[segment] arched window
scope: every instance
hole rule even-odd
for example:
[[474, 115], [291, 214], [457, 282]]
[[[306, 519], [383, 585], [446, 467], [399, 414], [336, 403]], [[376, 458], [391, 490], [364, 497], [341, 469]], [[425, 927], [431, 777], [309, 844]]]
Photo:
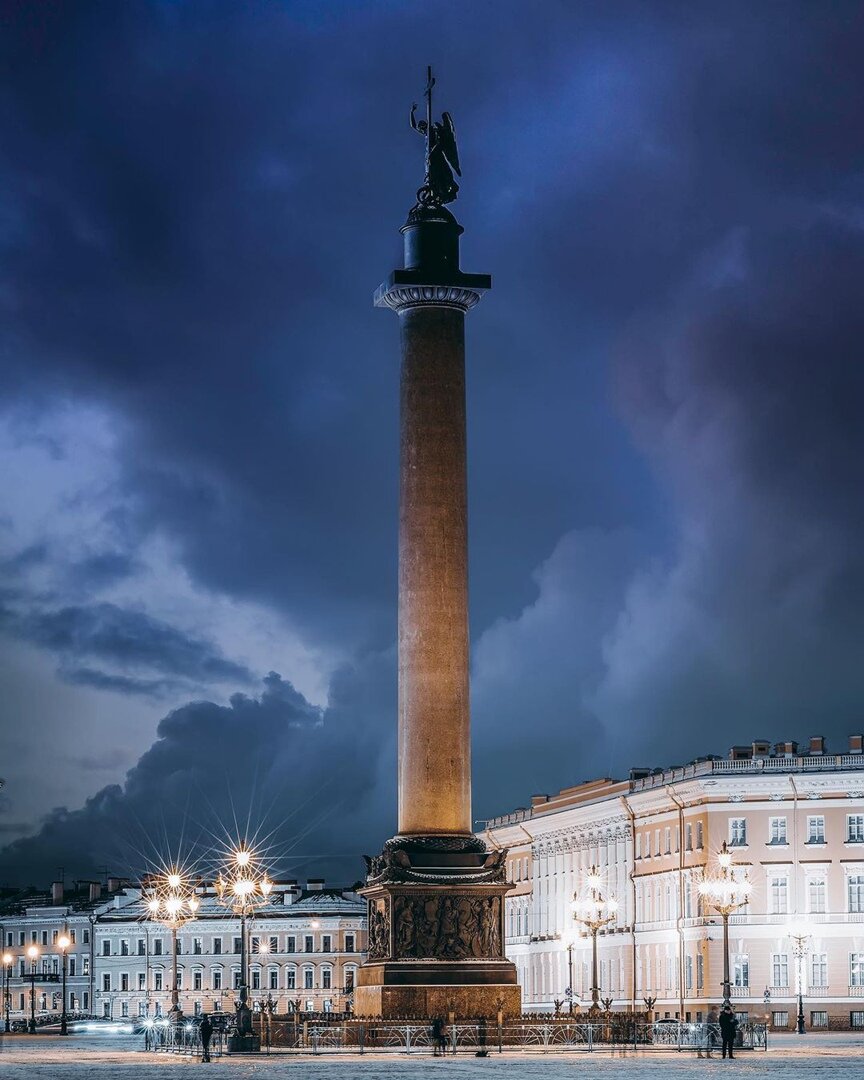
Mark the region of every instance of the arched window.
[[277, 990], [279, 987], [279, 971], [278, 967], [270, 966], [267, 972], [267, 988], [270, 990]]
[[293, 963], [285, 966], [285, 989], [292, 991], [297, 989], [297, 967]]

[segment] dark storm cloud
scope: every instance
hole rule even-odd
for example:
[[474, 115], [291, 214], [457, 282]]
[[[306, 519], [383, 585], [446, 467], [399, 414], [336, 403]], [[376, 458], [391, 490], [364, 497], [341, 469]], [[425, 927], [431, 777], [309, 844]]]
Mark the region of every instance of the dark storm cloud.
[[[363, 733], [361, 779], [347, 772], [353, 820], [378, 837], [391, 827], [392, 657], [395, 599], [397, 336], [395, 321], [369, 307], [369, 293], [396, 261], [398, 227], [419, 179], [421, 149], [404, 116], [427, 61], [439, 62], [439, 102], [455, 111], [466, 175], [458, 205], [466, 270], [492, 270], [496, 288], [468, 324], [477, 810], [482, 815], [592, 774], [723, 749], [733, 740], [846, 730], [864, 689], [854, 644], [861, 639], [860, 326], [864, 70], [860, 4], [652, 5], [637, 4], [163, 5], [132, 3], [9, 8], [1, 37], [4, 164], [0, 272], [4, 393], [10, 408], [95, 400], [124, 419], [117, 450], [127, 537], [169, 533], [191, 578], [203, 587], [279, 609], [317, 646], [359, 658], [332, 682], [329, 718], [339, 739]], [[53, 829], [72, 844], [85, 826], [96, 836], [126, 784], [49, 823], [25, 860], [54, 859]], [[302, 776], [329, 775], [327, 722], [289, 745]], [[160, 680], [169, 670], [114, 672], [75, 653], [61, 668], [76, 679]], [[216, 729], [256, 714], [262, 704], [181, 708], [184, 733], [212, 709]], [[178, 663], [208, 680], [220, 655], [177, 642]], [[112, 564], [80, 568], [79, 580], [123, 576], [134, 544]], [[264, 755], [256, 730], [238, 773]], [[62, 641], [47, 630], [35, 639], [64, 658]], [[617, 419], [606, 381], [615, 362]], [[145, 790], [163, 792], [147, 765]]]
[[70, 659], [91, 658], [115, 664], [123, 668], [142, 668], [198, 683], [217, 681], [245, 684], [254, 680], [247, 668], [223, 657], [211, 643], [188, 636], [175, 628], [142, 612], [126, 610], [114, 604], [104, 602], [88, 606], [69, 606], [55, 610], [16, 612], [9, 608], [0, 608], [0, 628], [31, 643], [44, 647], [65, 660], [61, 671], [69, 681], [81, 684], [97, 685], [129, 693], [153, 693], [157, 687], [157, 681], [115, 677], [93, 669], [69, 664]]
[[[368, 834], [368, 820], [381, 821], [381, 802], [393, 794], [365, 762], [367, 739], [380, 740], [391, 717], [367, 677], [345, 668], [334, 682], [333, 700], [326, 712], [312, 705], [287, 682], [271, 672], [257, 698], [236, 693], [227, 706], [195, 701], [169, 713], [160, 723], [156, 741], [128, 773], [123, 785], [106, 785], [79, 809], [58, 808], [49, 813], [36, 836], [13, 843], [3, 850], [4, 880], [27, 880], [59, 861], [71, 873], [90, 874], [110, 860], [114, 872], [137, 873], [180, 848], [190, 858], [245, 835], [248, 820], [267, 848], [271, 872], [302, 874], [324, 871], [353, 881], [361, 872], [357, 846]], [[352, 840], [346, 851], [345, 828], [350, 819]]]

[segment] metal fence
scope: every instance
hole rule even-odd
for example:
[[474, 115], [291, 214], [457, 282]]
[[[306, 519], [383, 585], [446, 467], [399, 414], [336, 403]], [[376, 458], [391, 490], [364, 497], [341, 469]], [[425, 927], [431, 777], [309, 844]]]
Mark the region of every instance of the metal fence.
[[[203, 1054], [199, 1025], [193, 1022], [182, 1022], [178, 1024], [171, 1024], [166, 1021], [157, 1020], [143, 1027], [144, 1049], [201, 1058]], [[214, 1058], [223, 1056], [226, 1052], [228, 1034], [222, 1030], [213, 1030], [209, 1048], [210, 1056]]]
[[[261, 1030], [261, 1047], [264, 1052], [327, 1054], [372, 1052], [381, 1053], [428, 1054], [432, 1053], [463, 1054], [514, 1052], [538, 1053], [579, 1052], [673, 1051], [694, 1053], [720, 1047], [719, 1026], [700, 1023], [676, 1022], [628, 1022], [625, 1018], [616, 1017], [607, 1021], [583, 1022], [530, 1020], [508, 1021], [499, 1026], [494, 1023], [458, 1023], [446, 1026], [443, 1038], [436, 1041], [430, 1023], [355, 1021], [340, 1023], [317, 1023], [274, 1019]], [[735, 1047], [740, 1050], [767, 1050], [767, 1029], [764, 1023], [739, 1024]]]

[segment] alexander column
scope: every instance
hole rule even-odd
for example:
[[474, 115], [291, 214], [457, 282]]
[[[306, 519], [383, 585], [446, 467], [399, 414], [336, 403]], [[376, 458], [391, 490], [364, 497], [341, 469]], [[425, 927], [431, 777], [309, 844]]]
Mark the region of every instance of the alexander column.
[[459, 239], [464, 230], [444, 205], [456, 199], [461, 172], [452, 117], [445, 111], [439, 123], [432, 119], [432, 69], [428, 69], [425, 121], [411, 109], [411, 127], [426, 140], [426, 176], [403, 228], [404, 262], [375, 293], [375, 306], [389, 308], [399, 315], [401, 335], [399, 602], [398, 831], [379, 856], [367, 859], [369, 873], [364, 891], [369, 907], [369, 959], [358, 972], [355, 1008], [358, 1015], [495, 1017], [521, 1011], [515, 966], [504, 958], [504, 895], [508, 890], [503, 851], [490, 852], [472, 832], [470, 748], [465, 371], [464, 320], [492, 284], [488, 275], [462, 273], [459, 264]]

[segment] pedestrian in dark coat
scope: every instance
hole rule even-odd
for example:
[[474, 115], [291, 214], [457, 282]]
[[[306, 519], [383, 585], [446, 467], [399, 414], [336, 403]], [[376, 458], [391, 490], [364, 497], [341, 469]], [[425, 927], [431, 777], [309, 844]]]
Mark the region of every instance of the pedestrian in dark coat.
[[213, 1032], [213, 1026], [212, 1022], [206, 1014], [201, 1021], [199, 1030], [202, 1047], [202, 1062], [211, 1062], [210, 1051], [210, 1043]]
[[728, 1056], [731, 1060], [734, 1057], [733, 1052], [734, 1041], [738, 1027], [738, 1021], [733, 1012], [731, 1006], [725, 1005], [720, 1015], [719, 1020], [722, 1044], [722, 1057], [726, 1058], [728, 1049]]

